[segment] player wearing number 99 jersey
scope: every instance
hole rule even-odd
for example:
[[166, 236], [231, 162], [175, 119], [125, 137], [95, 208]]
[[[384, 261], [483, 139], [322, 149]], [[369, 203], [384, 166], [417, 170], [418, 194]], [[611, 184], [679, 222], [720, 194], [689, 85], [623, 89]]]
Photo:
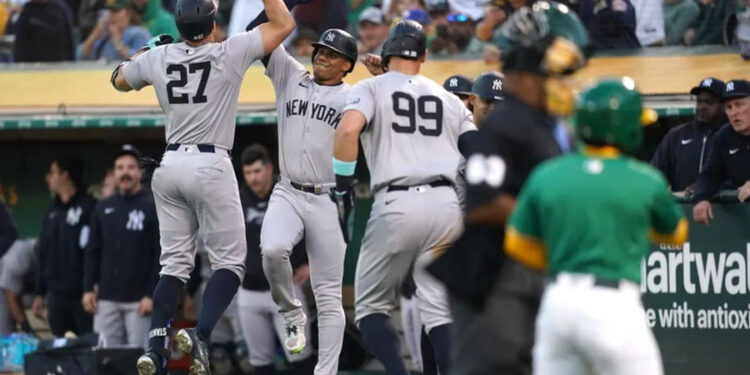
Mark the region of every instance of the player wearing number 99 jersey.
[[192, 356], [190, 374], [211, 374], [208, 359], [208, 339], [219, 318], [230, 303], [243, 277], [246, 251], [245, 229], [237, 182], [229, 155], [233, 144], [237, 101], [242, 78], [250, 64], [271, 52], [288, 36], [295, 27], [294, 20], [281, 0], [262, 0], [270, 21], [251, 31], [238, 34], [221, 43], [215, 43], [213, 35], [217, 5], [213, 0], [177, 0], [175, 20], [184, 42], [146, 47], [115, 71], [111, 80], [116, 89], [121, 91], [138, 90], [147, 85], [153, 85], [160, 105], [166, 116], [165, 126], [167, 146], [159, 168], [154, 172], [152, 184], [158, 217], [162, 252], [160, 279], [155, 289], [148, 352], [137, 361], [139, 375], [165, 374], [171, 321], [176, 309], [178, 297], [194, 265], [197, 229], [201, 230], [214, 273], [205, 288], [203, 306], [195, 329], [181, 330], [176, 335], [178, 348]]
[[334, 170], [337, 179], [336, 196], [346, 196], [350, 187], [357, 151], [357, 138], [361, 138], [362, 146], [371, 174], [371, 185], [374, 201], [356, 268], [355, 285], [356, 320], [366, 340], [389, 374], [407, 374], [398, 346], [398, 339], [389, 321], [389, 314], [396, 306], [397, 290], [413, 264], [421, 318], [432, 343], [441, 373], [446, 373], [449, 348], [448, 331], [451, 320], [445, 293], [441, 285], [425, 273], [424, 267], [459, 235], [461, 228], [461, 211], [453, 186], [459, 159], [459, 136], [476, 129], [471, 114], [459, 99], [428, 78], [419, 75], [419, 69], [425, 58], [425, 35], [420, 25], [412, 21], [401, 21], [393, 26], [383, 48], [382, 64], [386, 73], [360, 82], [350, 90], [341, 125], [337, 128], [334, 150]]

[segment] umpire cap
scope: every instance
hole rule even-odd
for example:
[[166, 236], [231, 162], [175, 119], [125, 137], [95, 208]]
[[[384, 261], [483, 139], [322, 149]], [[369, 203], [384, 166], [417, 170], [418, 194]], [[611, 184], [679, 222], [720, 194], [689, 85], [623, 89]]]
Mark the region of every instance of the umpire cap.
[[472, 92], [472, 85], [474, 84], [472, 80], [462, 75], [453, 75], [446, 79], [443, 85], [444, 89], [454, 94], [470, 95]]
[[205, 38], [212, 32], [214, 25], [214, 19], [217, 11], [217, 7], [213, 0], [177, 0], [175, 8], [175, 22], [181, 37], [186, 40], [197, 41]]
[[482, 99], [486, 99], [499, 101], [504, 99], [502, 91], [502, 84], [504, 77], [502, 74], [495, 72], [487, 72], [481, 74], [474, 83], [472, 87], [472, 94], [473, 94]]
[[381, 61], [384, 70], [387, 70], [388, 63], [391, 56], [397, 56], [412, 60], [416, 60], [420, 58], [425, 54], [426, 48], [426, 38], [425, 33], [422, 27], [419, 23], [414, 21], [402, 20], [397, 23], [390, 29], [381, 53], [382, 60]]
[[346, 31], [339, 29], [329, 29], [324, 31], [318, 42], [312, 43], [314, 49], [312, 55], [313, 62], [320, 47], [327, 47], [338, 53], [343, 55], [351, 62], [351, 66], [347, 73], [351, 72], [354, 68], [358, 55], [358, 51], [356, 39]]

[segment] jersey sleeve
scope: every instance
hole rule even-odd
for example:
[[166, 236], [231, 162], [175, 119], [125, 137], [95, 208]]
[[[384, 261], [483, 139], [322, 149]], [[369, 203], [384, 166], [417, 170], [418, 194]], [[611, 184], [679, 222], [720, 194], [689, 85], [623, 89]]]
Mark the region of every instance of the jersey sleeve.
[[660, 175], [659, 181], [654, 193], [653, 203], [650, 214], [651, 222], [651, 226], [650, 237], [652, 241], [659, 243], [664, 243], [680, 245], [687, 239], [688, 229], [688, 225], [681, 208], [676, 202], [667, 187], [667, 184]]
[[250, 31], [242, 32], [231, 37], [224, 42], [225, 44], [228, 61], [229, 64], [240, 77], [243, 77], [245, 72], [254, 61], [263, 57], [264, 53], [262, 36], [260, 28], [255, 28]]
[[156, 51], [153, 49], [145, 52], [136, 57], [133, 61], [124, 65], [122, 68], [122, 72], [125, 79], [129, 86], [135, 90], [139, 90], [144, 87], [153, 83], [152, 73], [152, 67], [156, 65], [153, 60], [156, 56]]
[[296, 75], [303, 75], [308, 73], [308, 72], [303, 65], [289, 54], [282, 45], [281, 45], [272, 51], [266, 67], [266, 75], [268, 75], [275, 87], [282, 85], [289, 79]]
[[540, 220], [542, 210], [538, 207], [539, 203], [535, 179], [533, 175], [520, 195], [515, 208], [509, 222], [504, 241], [505, 251], [509, 256], [534, 269], [541, 270], [546, 269], [546, 252], [545, 243], [543, 237], [543, 229]]
[[369, 80], [362, 81], [353, 86], [348, 94], [346, 104], [342, 112], [346, 112], [350, 110], [354, 110], [360, 112], [366, 119], [366, 123], [370, 123], [374, 115], [375, 109], [375, 96], [372, 87], [372, 79], [367, 79]]

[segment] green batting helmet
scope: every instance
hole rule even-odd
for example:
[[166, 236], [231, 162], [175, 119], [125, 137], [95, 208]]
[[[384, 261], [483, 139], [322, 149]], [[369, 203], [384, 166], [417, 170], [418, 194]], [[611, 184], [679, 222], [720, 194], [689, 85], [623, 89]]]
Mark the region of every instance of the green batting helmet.
[[586, 56], [590, 50], [590, 44], [586, 29], [576, 14], [565, 5], [552, 1], [538, 1], [530, 6], [524, 6], [513, 13], [503, 25], [497, 43], [503, 51], [501, 55], [502, 66], [504, 71], [518, 71], [536, 73], [543, 75], [571, 74], [586, 64]]
[[640, 146], [643, 139], [642, 127], [656, 121], [656, 113], [652, 110], [643, 108], [642, 97], [631, 78], [625, 77], [618, 79], [605, 79], [597, 81], [581, 93], [576, 104], [576, 111], [574, 121], [577, 131], [577, 136], [586, 143], [596, 145], [608, 145], [616, 147], [626, 152], [635, 152]]

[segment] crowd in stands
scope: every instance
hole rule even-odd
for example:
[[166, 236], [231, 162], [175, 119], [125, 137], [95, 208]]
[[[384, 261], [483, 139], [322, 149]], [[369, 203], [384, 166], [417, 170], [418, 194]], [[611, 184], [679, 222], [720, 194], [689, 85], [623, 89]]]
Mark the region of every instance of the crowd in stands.
[[[0, 61], [35, 62], [86, 60], [117, 61], [128, 57], [151, 37], [164, 33], [178, 37], [173, 14], [174, 0], [1, 0], [0, 5], [0, 35], [13, 36], [14, 47], [10, 55], [0, 55]], [[359, 39], [361, 53], [377, 53], [393, 20], [408, 19], [421, 23], [427, 31], [429, 52], [439, 56], [457, 55], [482, 56], [487, 63], [499, 61], [500, 51], [493, 41], [497, 38], [501, 25], [510, 14], [533, 0], [317, 0], [299, 6], [294, 12], [298, 27], [287, 42], [290, 50], [303, 57], [311, 55], [310, 42], [316, 40], [322, 31], [332, 27], [347, 29]], [[596, 51], [628, 49], [650, 46], [739, 45], [743, 58], [750, 58], [750, 0], [559, 0], [579, 15], [592, 39]], [[217, 41], [245, 30], [246, 25], [263, 9], [261, 0], [223, 0], [219, 2]]]

